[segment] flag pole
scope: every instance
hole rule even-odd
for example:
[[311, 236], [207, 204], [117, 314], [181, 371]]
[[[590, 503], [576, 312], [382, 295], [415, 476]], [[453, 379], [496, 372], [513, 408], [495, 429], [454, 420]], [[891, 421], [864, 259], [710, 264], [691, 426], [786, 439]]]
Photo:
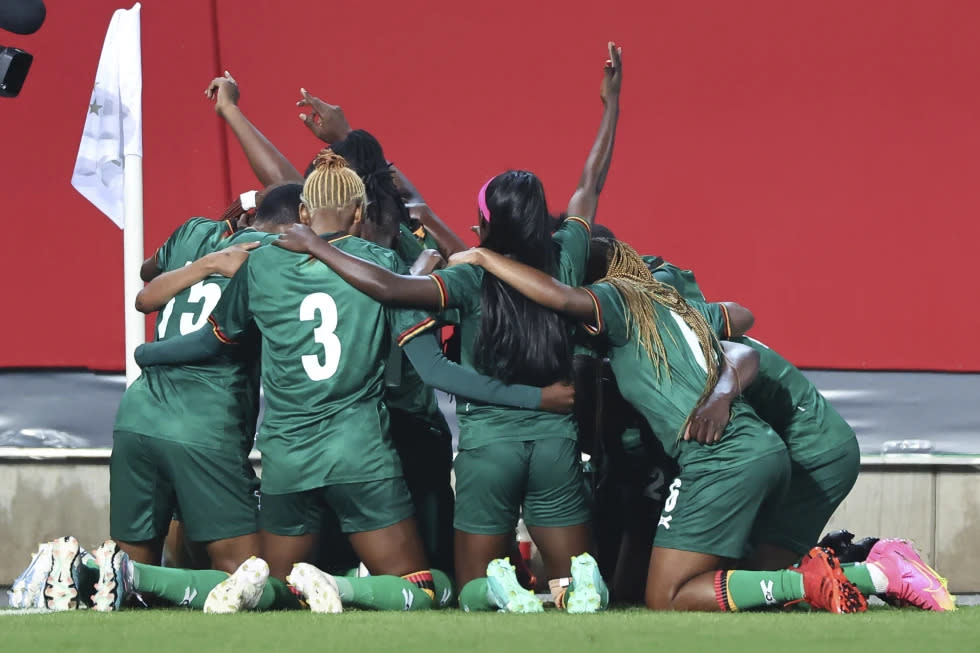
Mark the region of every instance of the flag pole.
[[142, 157], [135, 154], [126, 154], [124, 165], [124, 232], [123, 237], [125, 325], [126, 380], [127, 388], [140, 374], [140, 369], [134, 358], [134, 349], [145, 341], [145, 316], [135, 308], [136, 296], [143, 287], [140, 271], [144, 258], [143, 246], [144, 242], [143, 229], [143, 190]]

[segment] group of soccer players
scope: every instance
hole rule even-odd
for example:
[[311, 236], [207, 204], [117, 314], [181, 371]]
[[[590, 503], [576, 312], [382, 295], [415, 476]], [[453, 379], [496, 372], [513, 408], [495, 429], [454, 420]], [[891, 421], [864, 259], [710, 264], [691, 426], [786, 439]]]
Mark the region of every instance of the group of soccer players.
[[[541, 553], [553, 605], [574, 614], [603, 610], [610, 601], [641, 601], [654, 610], [736, 611], [793, 605], [839, 613], [865, 610], [868, 595], [933, 611], [956, 608], [945, 582], [905, 541], [870, 538], [854, 544], [846, 532], [817, 538], [858, 477], [859, 455], [854, 433], [802, 373], [777, 353], [748, 336], [753, 314], [737, 303], [707, 303], [692, 273], [636, 251], [593, 222], [612, 158], [622, 83], [622, 50], [610, 42], [601, 87], [603, 117], [577, 186], [560, 219], [550, 216], [541, 182], [531, 171], [511, 170], [492, 177], [477, 192], [479, 248], [467, 250], [366, 130], [352, 130], [340, 109], [302, 91], [303, 121], [326, 145], [303, 175], [243, 116], [237, 83], [226, 72], [204, 91], [238, 139], [264, 190], [243, 194], [219, 220], [192, 217], [143, 264], [139, 310], [156, 313], [155, 341], [136, 351], [143, 373], [125, 392], [116, 418], [111, 465], [110, 538], [90, 554], [70, 535], [43, 545], [12, 590], [12, 605], [114, 611], [135, 603], [182, 605], [217, 613], [266, 608], [340, 612], [344, 606], [385, 610], [460, 609], [539, 612], [544, 608], [514, 541], [520, 518]], [[458, 453], [438, 405], [433, 388], [455, 395], [459, 427]], [[185, 567], [160, 566], [168, 532]], [[261, 482], [248, 459], [254, 441], [261, 454]], [[256, 437], [261, 387], [266, 405]]]

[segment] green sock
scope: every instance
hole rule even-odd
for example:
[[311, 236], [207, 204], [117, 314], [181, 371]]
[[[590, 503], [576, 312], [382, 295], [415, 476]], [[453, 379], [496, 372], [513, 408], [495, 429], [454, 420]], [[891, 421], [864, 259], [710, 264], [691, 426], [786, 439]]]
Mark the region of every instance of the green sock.
[[213, 570], [190, 570], [170, 568], [134, 563], [134, 589], [139, 592], [151, 594], [177, 606], [183, 606], [202, 611], [207, 596], [214, 587], [230, 575], [224, 572]]
[[278, 578], [270, 577], [264, 588], [256, 609], [260, 611], [275, 610], [294, 610], [303, 608], [300, 598], [292, 591], [286, 583]]
[[733, 611], [781, 605], [804, 598], [803, 576], [800, 572], [789, 570], [763, 571], [719, 571], [715, 578], [715, 586], [716, 598], [722, 611]]
[[488, 588], [488, 581], [486, 577], [475, 579], [466, 584], [459, 592], [459, 606], [464, 612], [492, 611], [500, 609], [503, 606], [498, 606], [490, 602]]
[[454, 597], [453, 587], [453, 583], [446, 573], [436, 569], [432, 569], [433, 580], [435, 587], [435, 598], [433, 602], [433, 607], [437, 609], [447, 608], [451, 605]]
[[396, 576], [370, 576], [362, 578], [335, 576], [343, 604], [363, 608], [391, 611], [414, 611], [431, 609], [433, 605], [431, 597], [414, 583]]
[[842, 563], [841, 567], [847, 579], [859, 589], [865, 596], [869, 596], [884, 592], [887, 588], [887, 578], [876, 565], [865, 563]]

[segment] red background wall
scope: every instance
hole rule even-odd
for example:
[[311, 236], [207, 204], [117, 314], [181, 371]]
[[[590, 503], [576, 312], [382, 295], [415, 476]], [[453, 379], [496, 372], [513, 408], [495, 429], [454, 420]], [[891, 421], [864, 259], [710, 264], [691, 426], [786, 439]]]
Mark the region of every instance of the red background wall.
[[[426, 2], [320, 3], [262, 0], [148, 0], [143, 9], [145, 224], [147, 254], [189, 215], [217, 216], [235, 193], [257, 186], [233, 138], [230, 144], [202, 91], [211, 77], [227, 67], [242, 84], [242, 110], [302, 169], [318, 147], [296, 116], [300, 85], [344, 108], [353, 125], [371, 129], [443, 217], [462, 232], [475, 219], [475, 192], [489, 175], [509, 167], [531, 168], [543, 178], [554, 211], [560, 211], [574, 186], [601, 114], [597, 94], [606, 40], [623, 43], [626, 67], [619, 140], [598, 218], [639, 249], [694, 269], [712, 298], [740, 300], [757, 314], [756, 334], [805, 367], [980, 371], [976, 278], [969, 255], [977, 242], [980, 210], [980, 48], [975, 33], [980, 5], [970, 0], [824, 0], [818, 3], [763, 0], [678, 2], [631, 0], [610, 4], [577, 0], [499, 1], [491, 4], [436, 0]], [[30, 38], [0, 32], [0, 43], [28, 48], [37, 58], [21, 97], [0, 102], [0, 189], [6, 231], [0, 251], [4, 314], [0, 322], [0, 366], [80, 366], [118, 370], [123, 364], [121, 232], [71, 188], [69, 182], [104, 33], [118, 0], [49, 1], [47, 23]]]

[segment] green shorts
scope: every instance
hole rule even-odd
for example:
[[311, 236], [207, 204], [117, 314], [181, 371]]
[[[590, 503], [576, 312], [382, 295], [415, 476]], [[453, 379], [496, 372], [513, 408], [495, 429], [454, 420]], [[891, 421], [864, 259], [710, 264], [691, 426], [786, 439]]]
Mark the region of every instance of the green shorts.
[[707, 459], [683, 469], [667, 488], [668, 495], [657, 528], [653, 546], [694, 552], [735, 559], [743, 557], [751, 548], [752, 530], [758, 519], [765, 517], [778, 508], [780, 497], [785, 491], [790, 479], [790, 462], [784, 448], [739, 465], [711, 467]]
[[388, 527], [413, 516], [413, 507], [410, 494], [402, 477], [381, 480], [331, 485], [298, 492], [283, 494], [262, 494], [259, 521], [261, 529], [276, 535], [294, 536], [320, 532], [326, 510], [333, 510], [337, 517], [342, 532], [347, 534], [372, 531]]
[[855, 437], [843, 441], [836, 450], [802, 456], [794, 456], [793, 446], [789, 447], [792, 474], [788, 490], [781, 500], [779, 509], [763, 517], [757, 524], [753, 532], [753, 541], [773, 544], [802, 555], [815, 546], [831, 516], [850, 491], [856, 481], [860, 466], [860, 451]]
[[115, 431], [110, 466], [110, 536], [122, 542], [143, 542], [165, 536], [176, 510], [189, 540], [197, 542], [209, 542], [255, 533], [258, 529], [258, 496], [259, 482], [244, 452], [201, 447], [124, 431]]
[[456, 507], [454, 523], [456, 529], [473, 534], [495, 535], [511, 533], [515, 528], [523, 506], [523, 519], [528, 526], [563, 527], [587, 523], [590, 518], [586, 484], [576, 442], [562, 437], [556, 437], [530, 441], [501, 442], [472, 449], [460, 450], [455, 460], [456, 486]]

